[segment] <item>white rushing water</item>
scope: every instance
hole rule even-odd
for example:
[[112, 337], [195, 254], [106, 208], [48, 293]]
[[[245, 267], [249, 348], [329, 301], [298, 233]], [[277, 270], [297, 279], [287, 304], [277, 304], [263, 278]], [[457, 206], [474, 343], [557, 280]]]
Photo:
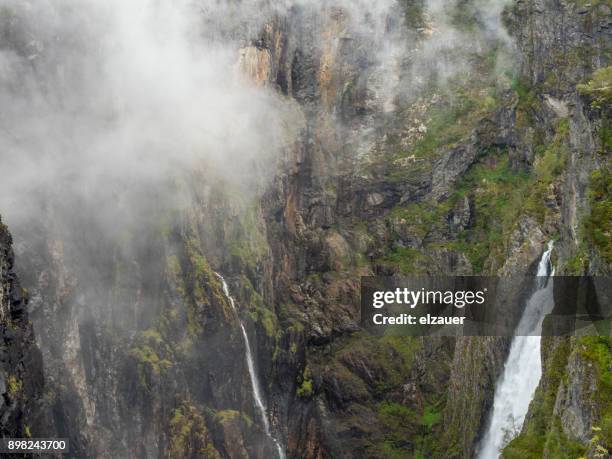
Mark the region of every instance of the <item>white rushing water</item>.
[[528, 300], [512, 341], [510, 350], [503, 372], [496, 386], [492, 415], [488, 429], [481, 443], [478, 455], [478, 459], [496, 459], [505, 445], [520, 432], [531, 401], [540, 380], [542, 371], [540, 349], [542, 324], [545, 317], [552, 309], [554, 304], [552, 288], [553, 284], [554, 268], [550, 260], [554, 242], [550, 241], [538, 265], [537, 277], [537, 289]]
[[[285, 459], [285, 453], [279, 441], [272, 435], [265, 405], [263, 399], [259, 381], [256, 372], [249, 339], [244, 325], [239, 316], [239, 323], [244, 341], [246, 353], [246, 360], [251, 383], [254, 402], [262, 420], [265, 432], [274, 444], [277, 450], [280, 459]], [[221, 281], [224, 293], [234, 310], [238, 314], [235, 302], [229, 291], [228, 285], [224, 278], [219, 273], [215, 273]]]

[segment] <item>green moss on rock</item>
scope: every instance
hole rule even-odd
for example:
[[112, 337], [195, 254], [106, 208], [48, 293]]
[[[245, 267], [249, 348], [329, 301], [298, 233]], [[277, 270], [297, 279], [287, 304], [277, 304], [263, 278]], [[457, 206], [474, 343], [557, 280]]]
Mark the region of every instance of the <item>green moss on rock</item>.
[[152, 387], [152, 380], [167, 370], [173, 367], [174, 356], [170, 346], [165, 343], [160, 333], [154, 329], [149, 329], [138, 334], [135, 338], [128, 352], [128, 356], [136, 361], [138, 375], [141, 386], [149, 391]]
[[300, 379], [299, 385], [296, 392], [296, 396], [303, 398], [310, 398], [313, 393], [313, 385], [312, 376], [310, 368], [306, 366]]
[[578, 92], [583, 95], [589, 98], [593, 107], [598, 109], [608, 107], [612, 101], [612, 66], [608, 66], [597, 70], [592, 74], [591, 80], [587, 83], [577, 85]]
[[207, 459], [220, 459], [221, 456], [214, 446], [204, 418], [193, 405], [184, 402], [181, 406], [173, 411], [169, 421], [169, 428], [168, 443], [166, 451], [166, 457], [174, 458], [199, 457]]
[[584, 226], [586, 233], [588, 239], [607, 263], [612, 265], [612, 175], [608, 165], [600, 169], [595, 171], [591, 175], [591, 179], [589, 196], [590, 206], [590, 213], [586, 218], [584, 222]]

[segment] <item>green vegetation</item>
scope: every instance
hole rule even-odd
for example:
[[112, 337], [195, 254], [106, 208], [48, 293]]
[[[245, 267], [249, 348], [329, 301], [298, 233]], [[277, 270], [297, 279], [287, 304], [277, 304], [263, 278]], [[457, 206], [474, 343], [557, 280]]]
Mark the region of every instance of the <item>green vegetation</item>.
[[216, 413], [214, 417], [215, 421], [220, 422], [218, 423], [225, 424], [231, 422], [236, 419], [240, 419], [240, 414], [238, 411], [234, 410], [221, 410]]
[[383, 395], [387, 390], [398, 387], [404, 383], [404, 376], [414, 364], [415, 355], [422, 344], [418, 338], [399, 336], [386, 336], [374, 340], [373, 344], [378, 356], [378, 364], [382, 365], [387, 376], [379, 381], [377, 381], [375, 385], [378, 394]]
[[[584, 455], [588, 447], [599, 451], [612, 449], [612, 375], [610, 371], [612, 364], [612, 338], [590, 336], [578, 338], [546, 338], [550, 342], [543, 345], [551, 346], [550, 354], [546, 360], [543, 377], [544, 385], [537, 390], [530, 412], [532, 416], [525, 426], [524, 431], [505, 448], [503, 455], [505, 459], [541, 458], [545, 452], [547, 457], [574, 459]], [[564, 434], [560, 418], [553, 415], [559, 385], [567, 382], [567, 364], [570, 353], [574, 353], [573, 359], [590, 370], [586, 376], [584, 392], [587, 396], [596, 397], [593, 404], [598, 412], [593, 428], [594, 434], [591, 445], [585, 444]], [[591, 392], [589, 379], [595, 377], [596, 389]]]
[[431, 457], [435, 447], [436, 441], [435, 427], [439, 424], [442, 418], [441, 403], [425, 405], [422, 414], [417, 410], [395, 402], [384, 401], [377, 404], [377, 415], [384, 428], [383, 442], [374, 450], [381, 451], [385, 457], [399, 458], [408, 457], [422, 458]]
[[165, 456], [174, 458], [185, 457], [200, 457], [208, 459], [220, 459], [220, 455], [214, 447], [204, 419], [195, 407], [187, 403], [185, 403], [173, 411], [169, 423], [169, 436], [166, 454]]
[[601, 110], [601, 124], [598, 130], [601, 143], [601, 154], [608, 154], [612, 149], [612, 129], [610, 121], [611, 114], [610, 109], [612, 101], [612, 66], [597, 69], [592, 75], [590, 81], [585, 84], [578, 84], [577, 88], [580, 94], [588, 98], [591, 102], [591, 107], [596, 110]]
[[422, 418], [422, 423], [429, 429], [431, 429], [442, 420], [442, 413], [434, 406], [429, 405], [425, 407], [424, 412]]
[[516, 116], [516, 124], [518, 128], [531, 128], [535, 126], [537, 129], [538, 124], [534, 122], [534, 112], [536, 112], [540, 103], [536, 89], [529, 81], [516, 75], [507, 74], [507, 76], [510, 80], [511, 87], [514, 91], [518, 100], [517, 99]]
[[208, 240], [214, 241], [226, 248], [229, 256], [224, 262], [229, 262], [234, 272], [242, 272], [251, 277], [258, 272], [261, 260], [268, 255], [268, 245], [265, 225], [261, 211], [260, 197], [251, 190], [246, 190], [222, 180], [214, 185], [211, 190], [211, 200], [217, 203], [217, 213], [216, 218], [204, 223], [202, 232]]
[[422, 260], [424, 256], [422, 254], [419, 250], [405, 247], [398, 247], [393, 249], [384, 256], [376, 261], [377, 263], [391, 265], [398, 268], [400, 272], [405, 274], [422, 272], [417, 263]]
[[446, 149], [451, 148], [459, 142], [469, 136], [472, 130], [483, 117], [491, 113], [497, 103], [493, 89], [474, 87], [467, 82], [457, 83], [452, 87], [451, 94], [437, 95], [437, 101], [428, 105], [424, 115], [424, 122], [426, 130], [421, 139], [417, 140], [409, 150], [399, 152], [394, 158], [395, 160], [414, 155], [416, 159], [423, 158], [430, 160], [440, 148]]
[[608, 451], [612, 451], [612, 370], [612, 338], [601, 336], [591, 336], [587, 337], [578, 338], [576, 345], [582, 355], [591, 362], [595, 364], [597, 383], [596, 403], [601, 417], [596, 427], [598, 439]]
[[543, 223], [546, 211], [545, 203], [549, 200], [552, 193], [551, 187], [556, 179], [564, 170], [568, 156], [569, 128], [567, 120], [563, 120], [558, 123], [555, 136], [551, 142], [546, 146], [542, 145], [536, 148], [536, 157], [533, 169], [526, 192], [526, 200], [524, 206], [525, 212], [537, 218], [540, 223]]
[[403, 2], [402, 4], [404, 8], [404, 16], [406, 24], [409, 28], [416, 29], [425, 26], [423, 11], [423, 5], [419, 2]]
[[243, 275], [239, 279], [236, 295], [247, 309], [248, 307], [248, 313], [252, 321], [261, 326], [269, 338], [275, 338], [279, 330], [276, 316], [271, 310], [267, 308], [263, 298], [256, 290], [252, 284], [249, 278]]
[[221, 410], [217, 411], [214, 415], [214, 421], [224, 426], [230, 424], [237, 422], [243, 423], [246, 428], [251, 428], [254, 424], [252, 419], [245, 414], [239, 412], [235, 410], [227, 409], [229, 410]]
[[[498, 154], [491, 154], [472, 167], [464, 177], [454, 194], [440, 203], [424, 202], [394, 209], [390, 218], [395, 221], [406, 222], [407, 231], [423, 239], [427, 234], [446, 231], [448, 214], [457, 202], [467, 196], [473, 202], [475, 218], [470, 229], [459, 234], [457, 239], [439, 243], [433, 242], [432, 245], [454, 249], [466, 254], [476, 272], [482, 272], [486, 259], [492, 256], [502, 256], [500, 251], [506, 238], [516, 223], [524, 201], [529, 182], [527, 174], [511, 172], [508, 158]], [[393, 249], [379, 261], [397, 264], [402, 272], [409, 273], [419, 272], [416, 264], [424, 258], [420, 251], [409, 248]]]
[[14, 397], [18, 396], [21, 392], [23, 388], [23, 382], [14, 375], [10, 375], [7, 382], [8, 384], [8, 388], [7, 386], [9, 396]]
[[505, 255], [504, 247], [508, 238], [518, 222], [521, 214], [530, 215], [543, 223], [547, 210], [546, 203], [552, 193], [551, 186], [565, 168], [568, 129], [567, 121], [561, 121], [557, 127], [556, 135], [548, 145], [543, 145], [536, 149], [536, 158], [531, 175], [521, 171], [516, 172], [511, 169], [508, 157], [497, 154], [490, 154], [469, 170], [458, 189], [459, 196], [468, 194], [473, 198], [475, 219], [473, 226], [468, 233], [460, 237], [460, 243], [454, 247], [465, 252], [477, 272], [481, 272], [487, 258], [497, 258], [501, 264]]
[[612, 264], [612, 236], [611, 232], [612, 224], [612, 174], [607, 166], [592, 172], [589, 195], [590, 213], [585, 219], [583, 224], [587, 239], [594, 246], [601, 256], [608, 264]]
[[[189, 336], [198, 336], [202, 331], [202, 324], [199, 318], [199, 310], [210, 306], [210, 301], [204, 289], [210, 286], [219, 284], [214, 277], [207, 262], [201, 252], [200, 245], [193, 239], [188, 239], [185, 243], [185, 251], [188, 267], [183, 271], [187, 274], [185, 282], [187, 289], [188, 295], [187, 322], [187, 328]], [[220, 290], [217, 295], [221, 296]]]
[[181, 296], [184, 296], [186, 292], [185, 281], [184, 283], [182, 268], [178, 256], [174, 255], [169, 255], [166, 260], [166, 273], [168, 277], [168, 280]]
[[612, 101], [612, 66], [598, 69], [592, 74], [592, 78], [588, 83], [576, 85], [578, 90], [582, 95], [589, 97], [592, 107], [598, 109], [605, 108], [609, 108], [610, 104]]
[[397, 150], [395, 154], [380, 158], [374, 165], [380, 165], [380, 161], [384, 162], [386, 171], [385, 180], [389, 182], [420, 182], [423, 176], [429, 173], [434, 162], [440, 155], [467, 140], [482, 119], [492, 115], [499, 103], [495, 79], [495, 72], [497, 49], [492, 49], [488, 54], [471, 56], [477, 72], [468, 72], [456, 75], [452, 80], [440, 87], [432, 80], [430, 86], [412, 105], [405, 107], [398, 117], [405, 119], [410, 127], [408, 136], [402, 139], [393, 133], [387, 136], [387, 151]]
[[378, 404], [377, 411], [379, 418], [386, 427], [390, 437], [394, 438], [397, 442], [401, 443], [414, 435], [415, 427], [421, 425], [421, 419], [417, 412], [401, 404], [387, 401], [384, 401]]
[[485, 260], [491, 256], [501, 257], [500, 251], [506, 238], [517, 222], [527, 180], [527, 175], [521, 172], [516, 173], [511, 170], [508, 157], [493, 155], [488, 158], [489, 162], [481, 162], [472, 167], [459, 186], [458, 191], [459, 196], [470, 195], [474, 203], [474, 221], [473, 226], [468, 233], [460, 235], [459, 244], [455, 248], [465, 251], [476, 272], [482, 272]]
[[136, 360], [139, 380], [142, 387], [151, 390], [154, 378], [161, 375], [165, 371], [173, 366], [173, 361], [172, 352], [170, 348], [164, 341], [160, 333], [154, 329], [149, 329], [137, 335], [132, 346], [129, 350], [128, 355]]
[[612, 124], [610, 121], [610, 115], [607, 111], [602, 117], [601, 125], [599, 128], [599, 135], [601, 142], [601, 146], [600, 153], [604, 154], [608, 153], [612, 151]]
[[[331, 359], [328, 354], [312, 354], [310, 359], [317, 367], [318, 374], [322, 374], [325, 381], [333, 381], [333, 392], [347, 417], [347, 427], [360, 425], [364, 429], [376, 426], [372, 437], [364, 439], [365, 457], [405, 458], [414, 457], [423, 452], [424, 457], [430, 457], [435, 436], [431, 433], [440, 425], [442, 403], [437, 401], [446, 388], [433, 384], [436, 393], [423, 392], [423, 408], [419, 407], [420, 396], [410, 401], [400, 402], [405, 386], [410, 380], [406, 378], [414, 369], [422, 344], [421, 338], [391, 336], [375, 337], [363, 332], [339, 340], [333, 344], [337, 348]], [[378, 422], [366, 422], [367, 426], [360, 424], [374, 413]], [[437, 359], [432, 360], [425, 365], [439, 365]], [[421, 388], [415, 387], [416, 392], [421, 394]], [[309, 385], [301, 385], [308, 391]]]
[[243, 204], [244, 208], [240, 214], [239, 221], [231, 227], [229, 232], [226, 235], [226, 243], [232, 258], [232, 262], [240, 272], [246, 272], [253, 273], [257, 272], [259, 261], [267, 255], [268, 247], [266, 236], [262, 224], [262, 220], [258, 213], [258, 203], [254, 202], [255, 203]]
[[[520, 219], [520, 215], [530, 215], [543, 224], [547, 211], [546, 202], [553, 199], [552, 186], [564, 170], [567, 158], [568, 122], [564, 120], [558, 123], [555, 136], [548, 144], [539, 146], [536, 150], [534, 165], [531, 173], [513, 170], [506, 152], [485, 152], [476, 164], [471, 167], [458, 184], [453, 194], [441, 202], [420, 202], [394, 208], [387, 219], [391, 228], [400, 228], [402, 233], [425, 241], [429, 247], [443, 247], [464, 253], [477, 274], [486, 270], [486, 263], [495, 260], [501, 264], [505, 256], [505, 244]], [[425, 271], [427, 259], [422, 251], [407, 246], [392, 249], [376, 262], [384, 264], [394, 264], [403, 273], [417, 273]], [[427, 240], [430, 234], [448, 234], [448, 216], [459, 200], [467, 198], [471, 201], [474, 218], [470, 228], [462, 232], [454, 239], [441, 241]], [[609, 214], [609, 199], [599, 213], [594, 214], [600, 220]], [[608, 223], [598, 228], [608, 228]], [[396, 237], [401, 234], [395, 229]]]
[[445, 219], [455, 203], [455, 199], [448, 199], [441, 203], [423, 202], [410, 204], [407, 206], [398, 206], [393, 209], [389, 216], [394, 224], [400, 223], [405, 226], [407, 232], [421, 238], [425, 238], [430, 232], [437, 231], [443, 231], [445, 228]]
[[417, 439], [417, 446], [415, 450], [415, 458], [421, 458], [423, 459], [434, 456], [439, 456], [439, 453], [436, 449], [439, 444], [439, 432], [436, 431], [436, 427], [442, 422], [442, 408], [444, 405], [442, 400], [440, 400], [434, 404], [426, 404], [421, 419], [421, 424], [425, 427], [425, 431]]
[[303, 398], [310, 398], [313, 393], [313, 382], [311, 378], [312, 376], [310, 368], [306, 366], [301, 377], [301, 382], [296, 392], [296, 396]]
[[410, 153], [418, 157], [428, 156], [439, 148], [452, 146], [461, 140], [467, 135], [473, 127], [476, 119], [483, 115], [482, 110], [494, 104], [494, 100], [490, 96], [486, 96], [483, 103], [481, 99], [474, 98], [472, 94], [467, 94], [459, 94], [456, 100], [450, 100], [450, 105], [442, 104], [432, 106], [427, 113], [427, 132], [422, 140], [416, 143]]
[[[361, 377], [351, 371], [353, 362], [363, 362], [380, 370], [376, 372], [368, 382], [372, 389], [374, 397], [383, 397], [390, 391], [402, 386], [405, 382], [405, 376], [413, 366], [415, 357], [422, 344], [420, 339], [412, 337], [394, 336], [374, 337], [364, 332], [360, 332], [345, 338], [336, 343], [337, 349], [333, 356], [333, 360], [329, 363], [332, 367], [334, 374], [347, 379], [347, 385], [359, 392], [364, 389], [365, 383]], [[329, 360], [329, 356], [325, 356], [321, 363], [326, 365]], [[317, 355], [312, 355], [313, 361], [317, 363]]]
[[503, 452], [503, 459], [534, 459], [543, 457], [544, 449], [550, 446], [565, 444], [567, 439], [556, 429], [554, 424], [559, 419], [553, 417], [553, 412], [559, 385], [564, 377], [568, 358], [571, 351], [571, 344], [569, 338], [543, 338], [542, 347], [548, 346], [553, 347], [549, 350], [550, 354], [546, 359], [542, 377], [546, 384], [537, 388], [531, 407], [531, 418], [524, 427], [522, 433], [508, 444]]
[[186, 266], [182, 271], [187, 274], [184, 279], [187, 292], [188, 307], [187, 312], [187, 329], [190, 336], [199, 336], [203, 330], [203, 321], [201, 317], [202, 312], [207, 309], [211, 312], [218, 314], [227, 323], [233, 315], [231, 307], [224, 294], [219, 280], [204, 257], [199, 239], [192, 237], [184, 240], [184, 253]]
[[568, 275], [580, 275], [584, 274], [587, 270], [590, 262], [590, 257], [585, 244], [584, 241], [576, 250], [574, 254], [566, 260], [564, 264], [560, 267], [559, 271], [567, 274]]
[[188, 262], [189, 262], [194, 273], [203, 277], [213, 279], [214, 277], [213, 273], [208, 263], [202, 253], [200, 244], [198, 240], [194, 238], [189, 238], [185, 240], [185, 252]]

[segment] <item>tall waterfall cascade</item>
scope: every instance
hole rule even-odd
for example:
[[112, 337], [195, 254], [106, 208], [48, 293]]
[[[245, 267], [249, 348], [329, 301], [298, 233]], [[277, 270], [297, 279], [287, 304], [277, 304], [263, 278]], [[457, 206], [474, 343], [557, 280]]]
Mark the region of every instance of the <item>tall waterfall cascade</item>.
[[497, 459], [503, 447], [520, 432], [530, 404], [542, 375], [540, 348], [542, 324], [546, 315], [552, 311], [554, 305], [552, 277], [555, 271], [550, 260], [554, 242], [550, 241], [539, 262], [537, 273], [537, 288], [528, 300], [512, 341], [509, 354], [505, 364], [503, 373], [498, 380], [495, 391], [493, 409], [488, 428], [481, 442], [477, 457], [481, 459]]
[[253, 397], [257, 411], [260, 415], [264, 427], [265, 433], [275, 445], [279, 459], [285, 459], [285, 453], [279, 441], [272, 435], [266, 407], [264, 403], [260, 383], [256, 371], [250, 343], [246, 329], [240, 317], [234, 300], [229, 291], [228, 285], [225, 279], [218, 273], [216, 273], [222, 284], [224, 294], [230, 303], [232, 308], [237, 314], [239, 318], [239, 323], [245, 346], [245, 355], [251, 384]]

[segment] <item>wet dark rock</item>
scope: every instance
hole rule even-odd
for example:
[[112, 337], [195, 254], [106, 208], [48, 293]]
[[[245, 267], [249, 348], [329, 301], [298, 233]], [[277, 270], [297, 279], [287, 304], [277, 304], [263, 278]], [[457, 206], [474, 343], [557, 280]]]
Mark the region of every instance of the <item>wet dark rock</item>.
[[3, 437], [22, 438], [32, 434], [40, 433], [45, 428], [45, 420], [40, 418], [44, 387], [42, 360], [34, 339], [33, 329], [27, 313], [28, 296], [21, 287], [14, 270], [14, 256], [12, 246], [12, 239], [6, 227], [0, 221], [0, 414], [0, 433]]

